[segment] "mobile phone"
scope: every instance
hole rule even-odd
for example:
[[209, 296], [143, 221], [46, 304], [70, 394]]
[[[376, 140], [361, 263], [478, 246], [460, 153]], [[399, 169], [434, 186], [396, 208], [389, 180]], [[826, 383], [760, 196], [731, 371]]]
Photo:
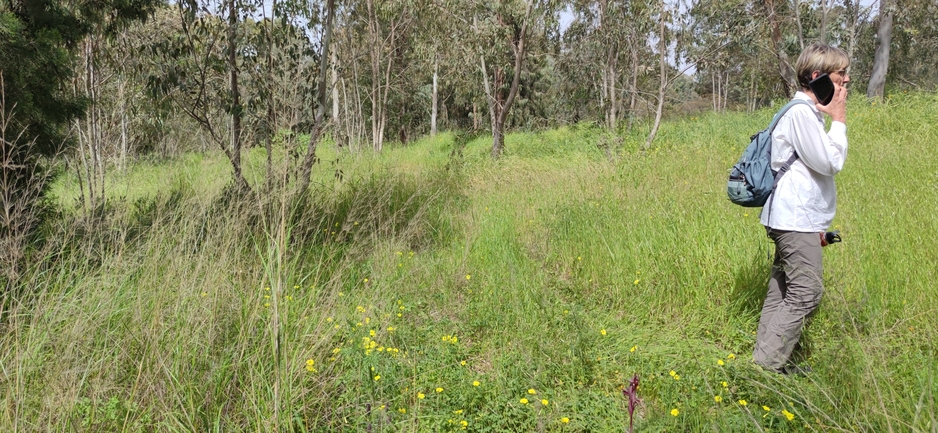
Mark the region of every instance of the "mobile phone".
[[834, 85], [827, 73], [821, 75], [808, 83], [808, 84], [814, 94], [821, 105], [828, 105], [832, 100], [834, 93]]

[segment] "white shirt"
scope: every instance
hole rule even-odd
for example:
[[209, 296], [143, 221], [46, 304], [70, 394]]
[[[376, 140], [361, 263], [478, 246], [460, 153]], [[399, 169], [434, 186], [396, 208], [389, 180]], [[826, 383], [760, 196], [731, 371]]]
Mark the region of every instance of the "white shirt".
[[796, 104], [779, 120], [773, 133], [771, 168], [778, 171], [795, 151], [799, 157], [792, 165], [790, 170], [779, 180], [771, 202], [771, 213], [766, 205], [761, 212], [760, 220], [763, 225], [780, 230], [802, 232], [824, 232], [829, 228], [835, 215], [836, 199], [835, 175], [843, 169], [847, 151], [846, 124], [836, 121], [832, 122], [830, 131], [824, 132], [824, 115], [816, 109], [813, 100], [806, 94], [799, 91], [794, 98], [808, 101], [808, 105]]

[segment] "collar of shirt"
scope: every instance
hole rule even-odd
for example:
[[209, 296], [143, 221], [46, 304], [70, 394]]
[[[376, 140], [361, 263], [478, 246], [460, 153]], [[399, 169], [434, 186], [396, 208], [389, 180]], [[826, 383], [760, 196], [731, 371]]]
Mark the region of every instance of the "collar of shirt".
[[808, 102], [811, 110], [817, 116], [819, 120], [823, 120], [823, 115], [816, 107], [816, 102], [808, 95], [802, 91], [797, 91], [794, 97], [794, 99], [804, 100]]

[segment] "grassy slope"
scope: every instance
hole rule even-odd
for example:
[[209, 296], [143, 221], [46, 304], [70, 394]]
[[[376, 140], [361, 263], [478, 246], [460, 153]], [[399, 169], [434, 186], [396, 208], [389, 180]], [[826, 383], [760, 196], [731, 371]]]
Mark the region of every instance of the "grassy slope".
[[[87, 233], [68, 216], [56, 227], [59, 249], [34, 276], [31, 296], [10, 308], [0, 346], [3, 386], [0, 430], [139, 431], [376, 431], [444, 431], [466, 428], [471, 431], [622, 431], [629, 417], [621, 389], [637, 373], [641, 381], [635, 424], [638, 431], [931, 431], [935, 426], [938, 373], [936, 231], [938, 102], [933, 95], [898, 96], [886, 105], [850, 104], [848, 165], [838, 177], [839, 207], [835, 226], [843, 232], [844, 243], [825, 249], [825, 298], [807, 333], [804, 354], [816, 370], [809, 378], [781, 378], [759, 372], [748, 364], [772, 249], [753, 211], [730, 205], [723, 192], [726, 170], [738, 156], [747, 136], [767, 123], [770, 113], [710, 115], [665, 123], [653, 150], [637, 152], [643, 131], [622, 137], [622, 152], [612, 160], [597, 145], [611, 139], [589, 127], [508, 136], [507, 156], [490, 162], [485, 138], [467, 143], [460, 158], [451, 159], [453, 136], [445, 135], [374, 155], [349, 155], [324, 147], [311, 204], [292, 223], [264, 217], [254, 206], [225, 205], [219, 198], [227, 174], [223, 156], [193, 156], [159, 166], [141, 166], [110, 184], [110, 192], [127, 198], [127, 210], [115, 211], [105, 229]], [[252, 172], [261, 174], [263, 154], [248, 157]], [[65, 198], [76, 189], [65, 182], [56, 190]]]

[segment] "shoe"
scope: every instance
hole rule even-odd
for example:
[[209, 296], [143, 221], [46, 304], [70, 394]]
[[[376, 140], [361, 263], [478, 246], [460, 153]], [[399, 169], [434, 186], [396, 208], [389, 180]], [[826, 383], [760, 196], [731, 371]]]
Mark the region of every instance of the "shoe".
[[781, 373], [788, 376], [796, 376], [801, 377], [806, 376], [813, 373], [813, 369], [808, 365], [799, 365], [791, 364], [782, 368]]

